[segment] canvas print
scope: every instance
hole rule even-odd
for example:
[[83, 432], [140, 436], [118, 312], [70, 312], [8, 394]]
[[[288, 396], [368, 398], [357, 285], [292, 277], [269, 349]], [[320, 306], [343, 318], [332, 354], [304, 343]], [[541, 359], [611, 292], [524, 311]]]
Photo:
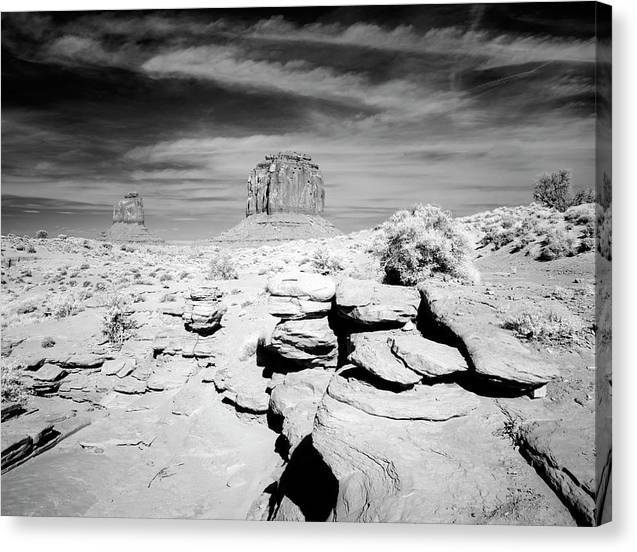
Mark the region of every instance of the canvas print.
[[611, 259], [611, 8], [597, 2], [569, 2], [7, 13], [2, 14], [1, 320], [2, 342], [2, 516], [44, 516], [592, 526], [611, 521]]

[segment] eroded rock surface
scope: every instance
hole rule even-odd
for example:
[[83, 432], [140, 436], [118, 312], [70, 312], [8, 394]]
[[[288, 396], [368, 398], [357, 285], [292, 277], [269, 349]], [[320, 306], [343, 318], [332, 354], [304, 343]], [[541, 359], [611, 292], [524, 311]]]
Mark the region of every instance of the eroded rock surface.
[[[425, 320], [419, 321], [424, 326], [442, 333], [464, 350], [465, 356], [471, 360], [470, 369], [480, 376], [510, 385], [529, 388], [542, 386], [558, 376], [557, 367], [547, 358], [539, 358], [537, 354], [532, 352], [511, 333], [501, 327], [501, 322], [494, 310], [476, 300], [474, 291], [466, 290], [460, 295], [456, 286], [440, 287], [423, 283], [419, 287], [423, 302]], [[468, 305], [472, 305], [470, 316], [466, 311]]]
[[393, 335], [389, 341], [392, 353], [401, 360], [410, 369], [426, 377], [433, 378], [444, 376], [467, 370], [467, 364], [465, 360], [457, 349], [425, 338], [415, 333]]
[[408, 368], [403, 361], [392, 353], [391, 346], [391, 340], [395, 334], [391, 331], [379, 331], [354, 334], [350, 337], [353, 349], [348, 358], [352, 362], [382, 380], [404, 386], [410, 386], [422, 380], [422, 375]]
[[246, 210], [247, 216], [257, 213], [273, 214], [279, 212], [322, 214], [324, 207], [325, 193], [322, 175], [317, 164], [313, 163], [311, 157], [307, 154], [292, 152], [282, 152], [275, 155], [266, 155], [265, 161], [259, 163], [250, 173], [248, 180], [248, 196]]
[[124, 198], [115, 203], [113, 210], [113, 223], [106, 235], [108, 240], [117, 241], [148, 242], [159, 242], [159, 240], [151, 234], [145, 225], [143, 202], [142, 198], [136, 191], [125, 194]]
[[187, 329], [200, 333], [209, 334], [217, 330], [221, 325], [221, 320], [226, 310], [226, 305], [221, 301], [223, 294], [217, 287], [203, 287], [195, 289], [190, 292], [190, 300], [187, 305], [182, 316]]
[[415, 289], [407, 287], [387, 285], [370, 280], [358, 280], [350, 278], [345, 278], [339, 282], [336, 292], [336, 304], [338, 313], [345, 321], [355, 325], [362, 325], [372, 329], [387, 326], [401, 326], [415, 319], [420, 305], [420, 297]]
[[322, 302], [330, 302], [336, 293], [336, 287], [333, 279], [319, 274], [298, 272], [294, 273], [287, 272], [275, 275], [268, 280], [267, 289], [271, 295], [308, 299], [309, 301]]
[[270, 342], [266, 347], [271, 351], [303, 367], [316, 367], [333, 368], [337, 366], [338, 348], [337, 337], [329, 325], [327, 318], [317, 318], [319, 319], [295, 320], [285, 321], [276, 326]]

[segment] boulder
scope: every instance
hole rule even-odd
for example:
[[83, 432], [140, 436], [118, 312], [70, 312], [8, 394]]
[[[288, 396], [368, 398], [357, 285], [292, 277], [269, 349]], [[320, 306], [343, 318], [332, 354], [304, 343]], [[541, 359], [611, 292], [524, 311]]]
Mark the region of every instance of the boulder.
[[468, 286], [458, 286], [438, 287], [434, 284], [423, 283], [419, 287], [423, 303], [421, 325], [439, 334], [446, 335], [448, 340], [457, 343], [458, 347], [464, 350], [465, 357], [470, 360], [469, 369], [481, 376], [510, 386], [528, 389], [542, 386], [558, 376], [559, 372], [554, 364], [546, 357], [532, 351], [510, 332], [501, 327], [501, 322], [496, 312], [481, 303], [479, 296], [476, 301], [473, 296], [481, 293]]
[[265, 414], [268, 410], [270, 398], [268, 392], [269, 380], [262, 375], [263, 369], [257, 366], [254, 358], [244, 360], [225, 358], [218, 364], [213, 380], [216, 390], [224, 394], [225, 400], [233, 404], [238, 410], [256, 414]]
[[457, 349], [425, 338], [414, 333], [391, 336], [389, 341], [392, 353], [398, 358], [410, 369], [426, 377], [435, 378], [467, 370], [467, 364], [465, 360]]
[[39, 382], [55, 382], [60, 380], [66, 376], [68, 372], [58, 366], [51, 364], [45, 364], [34, 373], [32, 377]]
[[419, 294], [415, 289], [401, 286], [384, 285], [371, 280], [358, 280], [350, 278], [346, 278], [339, 282], [336, 292], [336, 303], [338, 315], [347, 322], [366, 327], [401, 326], [415, 319], [417, 315], [420, 302]]
[[330, 327], [326, 318], [297, 320], [286, 321], [277, 325], [272, 335], [270, 343], [266, 345], [267, 349], [303, 367], [319, 367], [332, 368], [337, 366], [338, 348], [337, 337]]
[[391, 351], [390, 342], [394, 335], [393, 331], [378, 331], [352, 334], [350, 339], [353, 350], [348, 357], [351, 362], [384, 381], [403, 386], [411, 386], [422, 380], [423, 376], [407, 367], [404, 362], [395, 356]]
[[286, 374], [282, 381], [273, 387], [271, 393], [269, 403], [270, 412], [282, 419], [281, 433], [285, 436], [290, 446], [289, 455], [293, 453], [294, 449], [311, 433], [317, 407], [334, 373], [320, 369], [308, 369]]
[[186, 306], [182, 317], [184, 321], [186, 329], [199, 333], [203, 333], [208, 334], [212, 333], [221, 327], [221, 320], [227, 309], [226, 305], [221, 300], [223, 294], [219, 288], [213, 287], [202, 287], [191, 291], [189, 300]]
[[276, 296], [303, 298], [310, 301], [325, 302], [331, 301], [336, 292], [336, 287], [333, 279], [327, 276], [311, 273], [296, 272], [292, 273], [284, 273], [276, 274], [268, 280], [267, 289], [270, 294]]

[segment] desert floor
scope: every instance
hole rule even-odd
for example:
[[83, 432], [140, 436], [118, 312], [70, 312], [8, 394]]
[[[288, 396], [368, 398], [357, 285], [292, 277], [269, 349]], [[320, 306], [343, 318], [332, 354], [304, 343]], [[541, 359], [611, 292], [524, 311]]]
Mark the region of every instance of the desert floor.
[[[347, 322], [337, 323], [339, 294], [321, 311], [324, 298], [300, 304], [293, 292], [274, 305], [268, 282], [289, 274], [330, 272], [317, 278], [320, 286], [357, 287], [357, 281], [380, 281], [378, 262], [373, 253], [374, 230], [342, 236], [248, 247], [210, 242], [123, 245], [63, 236], [39, 239], [5, 235], [2, 240], [2, 359], [32, 390], [21, 406], [2, 403], [2, 515], [139, 517], [557, 524], [592, 524], [595, 496], [595, 255], [591, 251], [548, 261], [536, 260], [542, 237], [535, 234], [523, 244], [479, 245], [486, 225], [503, 217], [496, 212], [467, 218], [464, 223], [475, 239], [475, 264], [482, 278], [471, 286], [436, 277], [412, 292], [437, 299], [438, 316], [459, 323], [461, 341], [480, 336], [466, 355], [486, 355], [523, 373], [539, 363], [555, 367], [555, 376], [534, 394], [489, 378], [472, 378], [470, 361], [468, 373], [404, 391], [390, 375], [383, 381], [358, 375], [342, 357], [349, 352]], [[508, 316], [523, 309], [556, 314], [569, 328], [555, 337], [533, 339], [502, 327]], [[103, 319], [114, 297], [126, 297], [135, 328], [119, 349], [103, 337]], [[337, 334], [339, 375], [330, 361], [320, 365], [324, 337], [306, 329], [321, 319], [303, 315], [307, 307], [323, 312]], [[266, 346], [274, 327], [284, 319], [300, 320], [304, 335], [290, 334], [276, 355]], [[379, 329], [420, 339], [422, 304], [411, 323]], [[236, 270], [236, 278], [212, 279], [210, 261], [222, 258]], [[217, 319], [216, 304], [195, 291], [212, 286], [222, 291], [223, 317]], [[382, 315], [406, 312], [401, 298], [391, 296]], [[339, 260], [335, 268], [321, 265], [317, 251]], [[437, 328], [428, 336], [454, 346]], [[421, 401], [432, 401], [425, 413], [416, 393], [431, 391]], [[547, 224], [565, 224], [563, 218], [548, 217]]]

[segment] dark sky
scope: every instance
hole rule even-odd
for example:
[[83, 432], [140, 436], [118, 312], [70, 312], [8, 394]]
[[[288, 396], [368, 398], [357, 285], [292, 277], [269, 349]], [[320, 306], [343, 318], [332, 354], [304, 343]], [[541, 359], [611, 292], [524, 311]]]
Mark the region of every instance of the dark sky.
[[277, 9], [35, 13], [2, 14], [2, 232], [32, 232], [41, 227], [91, 236], [109, 227], [112, 204], [127, 191], [138, 190], [144, 197], [148, 226], [162, 237], [188, 239], [212, 237], [243, 218], [248, 171], [268, 153], [288, 149], [309, 152], [321, 168], [326, 182], [326, 216], [346, 232], [374, 225], [396, 210], [420, 201], [436, 203], [461, 215], [503, 204], [529, 203], [534, 178], [543, 171], [570, 167], [577, 188], [594, 186], [595, 3], [395, 6]]

